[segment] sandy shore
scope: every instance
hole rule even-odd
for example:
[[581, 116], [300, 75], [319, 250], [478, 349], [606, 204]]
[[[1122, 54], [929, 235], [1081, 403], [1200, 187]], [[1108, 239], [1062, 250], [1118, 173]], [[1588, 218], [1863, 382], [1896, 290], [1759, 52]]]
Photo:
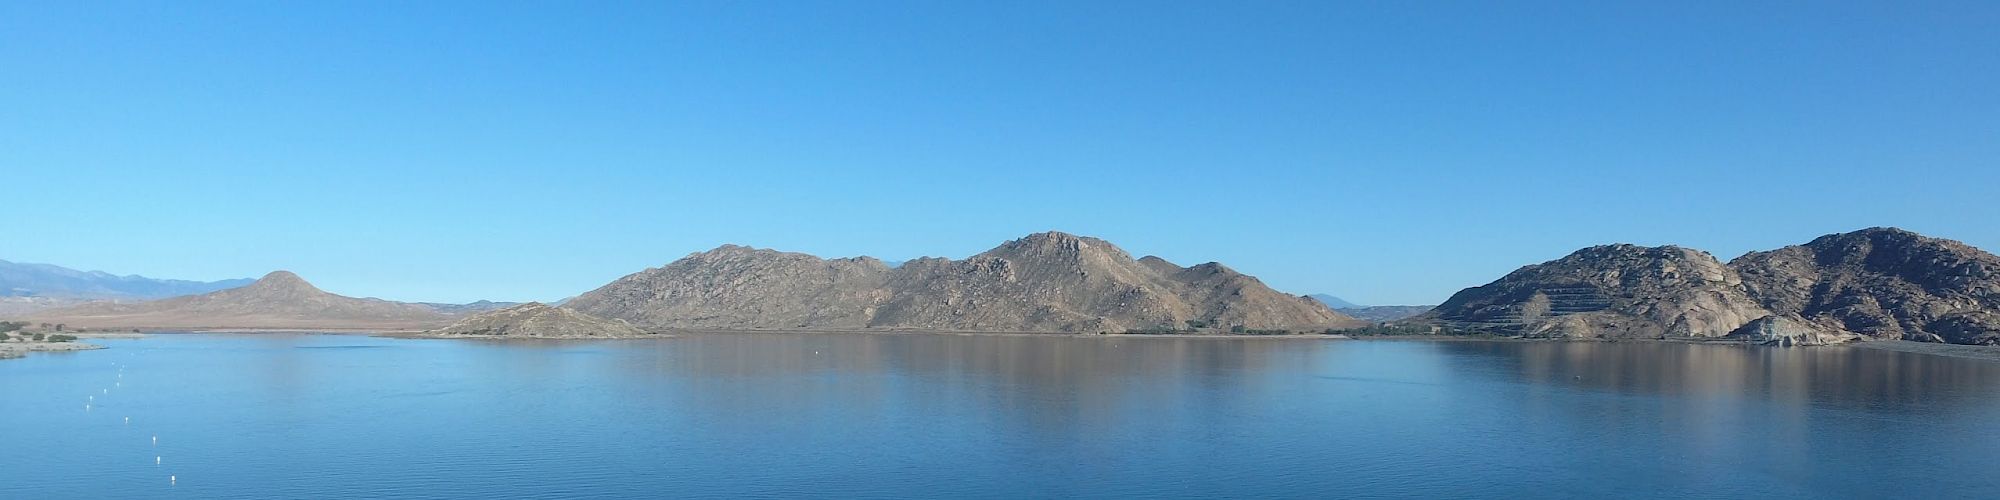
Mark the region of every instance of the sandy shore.
[[22, 357], [28, 352], [48, 352], [73, 351], [103, 349], [105, 346], [74, 342], [0, 342], [0, 359]]

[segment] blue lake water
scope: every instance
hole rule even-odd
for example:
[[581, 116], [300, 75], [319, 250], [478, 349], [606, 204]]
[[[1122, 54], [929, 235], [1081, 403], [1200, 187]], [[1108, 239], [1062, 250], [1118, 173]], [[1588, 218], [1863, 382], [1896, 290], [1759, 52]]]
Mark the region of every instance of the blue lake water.
[[1781, 349], [1712, 345], [806, 334], [697, 335], [656, 341], [498, 342], [294, 334], [182, 335], [99, 341], [112, 349], [0, 360], [0, 498], [120, 498], [973, 497], [1582, 497], [1997, 498], [2000, 494], [2000, 363], [1851, 348]]

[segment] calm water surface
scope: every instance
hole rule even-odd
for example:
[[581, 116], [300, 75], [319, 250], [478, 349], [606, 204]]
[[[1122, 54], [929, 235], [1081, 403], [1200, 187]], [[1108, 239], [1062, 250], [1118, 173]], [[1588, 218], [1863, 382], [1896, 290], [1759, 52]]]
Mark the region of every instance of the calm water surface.
[[98, 341], [113, 348], [0, 362], [0, 498], [601, 497], [1706, 497], [1879, 498], [2000, 497], [2000, 363], [1858, 349], [1785, 349], [1684, 345], [900, 335], [704, 335], [645, 341], [508, 343], [269, 333], [265, 335], [158, 335], [143, 339]]

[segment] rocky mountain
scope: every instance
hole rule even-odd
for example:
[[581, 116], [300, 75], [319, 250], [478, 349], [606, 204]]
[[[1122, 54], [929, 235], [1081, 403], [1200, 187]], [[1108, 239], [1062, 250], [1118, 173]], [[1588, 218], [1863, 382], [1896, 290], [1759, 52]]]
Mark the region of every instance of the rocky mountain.
[[208, 282], [150, 278], [134, 275], [119, 276], [99, 271], [82, 271], [46, 264], [17, 263], [0, 260], [0, 297], [40, 297], [50, 299], [89, 300], [146, 300], [204, 293], [251, 284], [251, 279], [239, 279]]
[[1751, 322], [1773, 314], [1751, 298], [1735, 272], [1705, 252], [1671, 246], [1606, 245], [1583, 249], [1555, 261], [1524, 267], [1486, 285], [1463, 290], [1419, 319], [1440, 322], [1452, 327], [1540, 337], [1615, 337], [1620, 338], [1723, 337]]
[[1052, 232], [1026, 236], [964, 260], [929, 258], [911, 260], [894, 269], [873, 258], [823, 259], [809, 255], [728, 246], [692, 255], [662, 267], [636, 273], [573, 299], [567, 306], [589, 314], [662, 328], [833, 329], [885, 328], [972, 331], [1112, 332], [1134, 329], [1183, 328], [1190, 324], [1261, 329], [1313, 330], [1362, 324], [1314, 301], [1273, 291], [1254, 278], [1213, 263], [1183, 268], [1156, 257], [1137, 259], [1103, 240]]
[[1771, 251], [1750, 253], [1732, 261], [1728, 266], [1740, 274], [1748, 293], [1770, 310], [1802, 317], [1805, 321], [1851, 331], [1875, 338], [1975, 344], [2000, 344], [2000, 257], [1957, 241], [1928, 237], [1895, 228], [1873, 228], [1848, 233], [1827, 235], [1803, 244]]
[[424, 332], [428, 335], [450, 337], [531, 338], [581, 339], [586, 338], [641, 338], [655, 335], [620, 321], [602, 319], [566, 308], [531, 302], [480, 313], [460, 320], [444, 328]]
[[451, 317], [425, 306], [368, 298], [352, 298], [324, 292], [292, 273], [278, 270], [246, 286], [202, 294], [135, 303], [115, 303], [97, 302], [39, 312], [28, 316], [31, 321], [69, 324], [74, 326], [96, 328], [278, 329], [407, 329], [433, 327], [449, 323]]

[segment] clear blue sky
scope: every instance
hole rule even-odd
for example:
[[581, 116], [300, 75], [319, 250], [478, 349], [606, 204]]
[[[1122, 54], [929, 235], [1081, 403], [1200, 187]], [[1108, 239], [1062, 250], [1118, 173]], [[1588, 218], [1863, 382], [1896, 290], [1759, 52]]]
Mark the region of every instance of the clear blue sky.
[[1220, 260], [1291, 293], [1328, 292], [1365, 304], [1431, 303], [1515, 269], [1597, 243], [1683, 244], [1724, 257], [1873, 225], [1893, 225], [2000, 249], [2000, 3], [1504, 2], [765, 2], [481, 2], [0, 2], [0, 182], [6, 183], [3, 258], [161, 277], [221, 279], [290, 268], [332, 292], [409, 300], [551, 300], [583, 292], [623, 275], [727, 242], [836, 256], [967, 256], [1023, 234], [1052, 229], [1092, 235], [1184, 264]]

